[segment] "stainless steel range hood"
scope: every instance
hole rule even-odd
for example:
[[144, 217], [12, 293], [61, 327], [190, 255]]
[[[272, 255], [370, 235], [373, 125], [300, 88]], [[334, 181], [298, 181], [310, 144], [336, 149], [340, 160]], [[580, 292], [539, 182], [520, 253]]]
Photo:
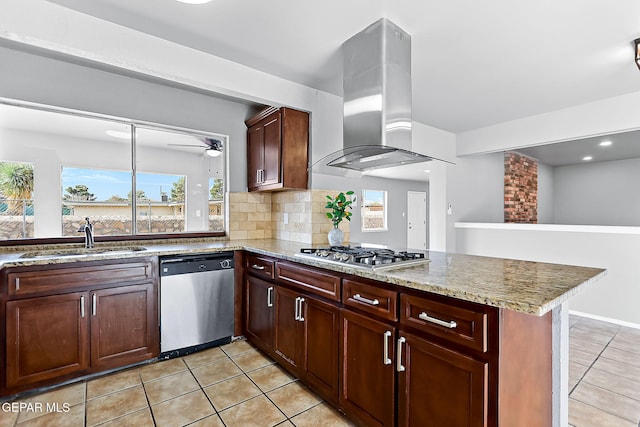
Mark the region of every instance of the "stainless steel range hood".
[[396, 25], [383, 18], [368, 27], [345, 42], [342, 47], [343, 57], [344, 118], [343, 129], [343, 149], [328, 156], [318, 162], [321, 166], [320, 172], [327, 171], [324, 165], [360, 171], [364, 171], [427, 161], [432, 158], [411, 151], [412, 138], [411, 133], [412, 124], [411, 105], [412, 101], [411, 80], [411, 37]]

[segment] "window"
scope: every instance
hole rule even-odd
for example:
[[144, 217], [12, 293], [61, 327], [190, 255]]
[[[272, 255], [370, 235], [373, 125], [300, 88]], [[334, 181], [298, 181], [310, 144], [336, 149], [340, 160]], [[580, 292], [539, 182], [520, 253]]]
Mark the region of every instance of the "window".
[[10, 239], [29, 238], [34, 236], [34, 217], [35, 213], [33, 201], [34, 171], [34, 166], [32, 163], [10, 162], [4, 162], [0, 161], [0, 239]]
[[380, 190], [362, 190], [362, 206], [361, 210], [362, 224], [362, 231], [383, 231], [387, 230], [387, 217], [386, 206], [387, 192]]
[[[73, 113], [5, 104], [0, 99], [0, 240], [36, 238], [79, 237], [78, 229], [87, 216], [94, 224], [95, 236], [123, 236], [184, 233], [220, 233], [225, 231], [225, 148], [228, 139], [224, 136], [100, 117], [83, 113]], [[18, 179], [23, 179], [19, 189], [9, 186]]]

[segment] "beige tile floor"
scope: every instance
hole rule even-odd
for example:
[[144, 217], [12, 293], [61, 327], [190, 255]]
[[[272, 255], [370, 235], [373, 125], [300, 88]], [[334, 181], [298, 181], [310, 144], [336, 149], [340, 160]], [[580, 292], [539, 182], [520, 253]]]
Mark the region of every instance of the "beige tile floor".
[[569, 361], [569, 425], [577, 427], [636, 427], [640, 425], [640, 330], [621, 326], [576, 316], [570, 316]]
[[[0, 410], [0, 427], [11, 426], [27, 427], [122, 426], [142, 427], [147, 426], [226, 426], [230, 427], [271, 426], [297, 426], [301, 427], [324, 426], [352, 426], [352, 424], [268, 358], [244, 341], [236, 342], [183, 357], [130, 369], [33, 396], [18, 401], [27, 404], [32, 403], [31, 409], [15, 412]], [[58, 404], [58, 411], [47, 412], [46, 404]], [[43, 405], [39, 411], [37, 404]]]
[[[27, 427], [36, 426], [160, 426], [301, 426], [352, 426], [349, 422], [272, 361], [242, 340], [225, 346], [207, 350], [191, 355], [127, 370], [20, 400], [35, 410], [18, 412], [0, 411], [0, 427], [11, 426]], [[640, 425], [640, 330], [628, 328], [571, 315], [570, 319], [569, 416], [570, 425], [576, 427], [635, 427]], [[46, 403], [58, 405], [58, 412], [46, 412]], [[37, 403], [42, 404], [42, 410], [37, 410]]]

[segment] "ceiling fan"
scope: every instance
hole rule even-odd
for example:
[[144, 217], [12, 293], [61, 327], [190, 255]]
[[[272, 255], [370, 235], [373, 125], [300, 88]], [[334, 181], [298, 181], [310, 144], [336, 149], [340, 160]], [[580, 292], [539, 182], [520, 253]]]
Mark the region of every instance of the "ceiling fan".
[[221, 140], [210, 138], [205, 137], [201, 140], [204, 145], [180, 144], [166, 144], [172, 146], [176, 146], [197, 147], [205, 149], [205, 154], [211, 157], [217, 157], [221, 155], [223, 151], [223, 144]]

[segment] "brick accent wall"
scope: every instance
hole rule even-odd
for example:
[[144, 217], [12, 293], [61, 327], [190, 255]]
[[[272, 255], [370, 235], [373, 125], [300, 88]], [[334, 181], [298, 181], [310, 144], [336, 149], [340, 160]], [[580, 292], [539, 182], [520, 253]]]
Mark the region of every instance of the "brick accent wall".
[[538, 165], [537, 160], [512, 152], [506, 152], [504, 155], [504, 223], [537, 223], [538, 175]]

